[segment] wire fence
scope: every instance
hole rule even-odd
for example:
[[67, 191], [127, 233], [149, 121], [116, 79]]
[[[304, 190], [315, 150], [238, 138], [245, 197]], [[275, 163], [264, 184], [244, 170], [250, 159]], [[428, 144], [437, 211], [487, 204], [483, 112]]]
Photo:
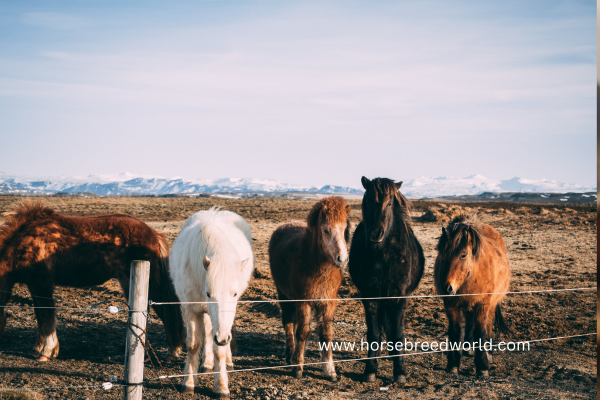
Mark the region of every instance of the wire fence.
[[[220, 373], [219, 371], [210, 371], [191, 374], [180, 374], [162, 375], [155, 378], [144, 379], [143, 382], [136, 384], [130, 384], [116, 383], [117, 379], [116, 376], [111, 377], [114, 382], [105, 382], [95, 385], [69, 386], [40, 387], [0, 388], [0, 392], [13, 391], [57, 390], [72, 389], [99, 389], [108, 390], [116, 386], [125, 387], [142, 385], [167, 379], [182, 378], [189, 376], [214, 375]], [[347, 359], [333, 360], [332, 363], [357, 362], [362, 362], [375, 359], [388, 359], [392, 358], [441, 353], [447, 352], [447, 350], [431, 350], [427, 351], [370, 357], [353, 358]], [[330, 363], [326, 361], [324, 362], [312, 362], [300, 364], [292, 364], [261, 367], [236, 369], [227, 371], [228, 374], [233, 373], [249, 372], [298, 367], [313, 366]], [[592, 333], [564, 336], [520, 341], [520, 343], [536, 343], [597, 335], [597, 332]], [[147, 341], [144, 346], [149, 357], [148, 347], [150, 347], [156, 358], [156, 354]], [[490, 348], [496, 348], [500, 344], [492, 344]], [[480, 346], [474, 346], [473, 349], [480, 349]], [[171, 380], [171, 384], [176, 391], [176, 389]]]
[[362, 297], [340, 298], [316, 299], [288, 299], [282, 300], [278, 299], [264, 300], [243, 300], [228, 302], [207, 301], [189, 302], [156, 302], [150, 301], [149, 305], [164, 305], [187, 304], [203, 304], [226, 303], [268, 303], [307, 302], [330, 301], [352, 301], [375, 300], [389, 300], [400, 299], [423, 298], [442, 298], [451, 297], [472, 296], [512, 294], [527, 294], [553, 292], [570, 291], [578, 291], [597, 290], [597, 287], [587, 287], [585, 288], [576, 288], [554, 289], [523, 291], [501, 292], [479, 293], [472, 293], [440, 295], [420, 295], [398, 296], [376, 297]]
[[[355, 298], [282, 300], [277, 299], [267, 300], [241, 300], [236, 303], [273, 303], [307, 301], [311, 302], [322, 301], [352, 301], [421, 298], [437, 298], [490, 295], [497, 294], [513, 295], [542, 293], [586, 291], [597, 290], [597, 287], [586, 287], [582, 288], [571, 288], [485, 293], [470, 293], [450, 295], [422, 295]], [[177, 374], [161, 375], [143, 380], [141, 383], [131, 384], [120, 382], [117, 376], [111, 376], [111, 381], [93, 385], [80, 385], [41, 387], [0, 388], [0, 392], [17, 391], [58, 390], [81, 389], [96, 389], [109, 390], [114, 387], [138, 386], [158, 381], [162, 385], [162, 381], [168, 379], [172, 387], [176, 390], [172, 379], [189, 376], [214, 375], [220, 371], [210, 371], [191, 374]], [[124, 303], [127, 308], [127, 303], [121, 299], [110, 299], [93, 304], [88, 307], [48, 307], [26, 306], [1, 306], [1, 308], [16, 308], [33, 309], [37, 308], [92, 312], [107, 312], [114, 314], [121, 312], [139, 312], [148, 313], [150, 310], [131, 310], [119, 306], [97, 307], [102, 304], [118, 302]], [[361, 362], [372, 359], [383, 359], [440, 353], [448, 350], [432, 350], [428, 351], [417, 352], [371, 357], [354, 358], [334, 360], [333, 363], [356, 362]], [[226, 373], [250, 372], [304, 366], [322, 365], [329, 362], [311, 362], [302, 364], [280, 365], [251, 368], [234, 369]], [[146, 331], [142, 329], [145, 340], [136, 334], [143, 344], [146, 354], [152, 365], [152, 370], [156, 370], [150, 351], [158, 363], [158, 370], [171, 372], [161, 364], [147, 337]], [[520, 341], [520, 343], [534, 343], [597, 335], [596, 332], [590, 333]], [[204, 304], [217, 302], [212, 301], [194, 302], [157, 302], [149, 301], [149, 305]], [[490, 346], [494, 349], [498, 344]], [[130, 330], [132, 325], [128, 324]]]
[[[428, 351], [381, 356], [333, 360], [333, 363], [337, 363], [363, 361], [375, 359], [384, 359], [427, 354], [442, 353], [448, 350], [431, 350]], [[320, 365], [330, 363], [327, 361], [323, 362], [315, 362], [299, 364], [282, 365], [263, 367], [230, 370], [228, 373], [250, 372], [254, 371], [278, 369], [279, 368], [290, 368], [304, 366]], [[182, 378], [180, 377], [207, 375], [213, 375], [219, 373], [219, 371], [211, 371], [192, 374], [165, 375], [152, 379], [147, 379], [146, 382], [150, 382], [159, 379]], [[583, 334], [530, 340], [526, 341], [518, 341], [521, 343], [531, 343], [557, 340], [595, 335], [598, 333], [589, 333], [587, 334]], [[498, 344], [494, 345], [489, 346], [492, 348], [499, 346]], [[472, 349], [481, 348], [477, 346]]]

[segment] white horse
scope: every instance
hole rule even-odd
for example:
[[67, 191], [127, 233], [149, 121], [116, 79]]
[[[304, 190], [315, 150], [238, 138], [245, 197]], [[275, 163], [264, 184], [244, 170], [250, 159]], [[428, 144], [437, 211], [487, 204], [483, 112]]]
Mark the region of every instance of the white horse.
[[230, 344], [232, 337], [231, 329], [234, 321], [237, 301], [247, 287], [254, 268], [254, 259], [252, 248], [251, 230], [248, 224], [241, 216], [229, 211], [220, 211], [214, 207], [209, 210], [198, 212], [187, 219], [173, 245], [170, 255], [170, 272], [177, 294], [182, 302], [210, 302], [206, 304], [181, 304], [187, 330], [187, 355], [182, 392], [193, 393], [195, 384], [194, 374], [198, 372], [200, 348], [203, 344], [203, 362], [201, 372], [215, 371], [214, 392], [220, 398], [229, 398], [227, 368], [233, 368]]

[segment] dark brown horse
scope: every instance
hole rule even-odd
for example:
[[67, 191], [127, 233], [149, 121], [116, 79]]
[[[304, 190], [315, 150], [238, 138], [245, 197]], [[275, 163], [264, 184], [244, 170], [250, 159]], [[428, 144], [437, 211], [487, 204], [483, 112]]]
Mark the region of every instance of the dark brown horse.
[[[31, 294], [35, 307], [54, 307], [53, 293], [55, 285], [78, 287], [100, 285], [112, 278], [118, 280], [126, 296], [129, 292], [129, 269], [132, 260], [148, 260], [151, 266], [149, 290], [150, 300], [167, 302], [178, 301], [168, 274], [168, 247], [164, 237], [139, 220], [125, 215], [112, 215], [93, 217], [70, 217], [57, 214], [39, 202], [24, 201], [14, 207], [14, 213], [0, 228], [0, 335], [6, 327], [4, 308], [8, 301], [15, 283], [26, 284]], [[39, 361], [46, 361], [58, 355], [59, 347], [56, 331], [55, 308], [36, 308], [35, 313], [38, 322], [39, 338], [33, 350]], [[183, 323], [179, 305], [154, 307], [164, 324], [166, 332], [170, 358], [177, 356], [183, 344]]]
[[[397, 297], [410, 295], [418, 286], [424, 271], [424, 257], [422, 248], [412, 230], [410, 211], [408, 201], [399, 191], [402, 183], [385, 178], [376, 178], [372, 180], [362, 177], [362, 184], [366, 191], [362, 203], [362, 213], [363, 219], [354, 233], [350, 254], [349, 269], [353, 282], [359, 290], [362, 297]], [[405, 314], [408, 302], [406, 298], [397, 299], [363, 300], [367, 327], [368, 355], [370, 359], [365, 362], [364, 378], [368, 382], [375, 381], [379, 362], [375, 357], [380, 354], [381, 336], [384, 330], [388, 340], [397, 344], [404, 341]], [[393, 382], [402, 383], [407, 380], [402, 351], [394, 346], [390, 353], [393, 357]]]
[[[500, 234], [491, 226], [480, 222], [474, 215], [460, 215], [455, 218], [444, 228], [437, 247], [438, 253], [434, 269], [434, 282], [437, 293], [445, 295], [507, 292], [509, 288], [510, 271], [505, 244]], [[465, 321], [464, 339], [468, 342], [474, 341], [483, 343], [491, 337], [493, 324], [501, 331], [510, 332], [501, 313], [500, 303], [506, 294], [484, 294], [471, 296], [444, 297], [444, 305], [449, 322], [448, 335], [451, 343], [461, 343], [463, 335], [461, 324], [464, 313]], [[477, 348], [475, 354], [476, 374], [489, 377], [489, 361], [487, 351]], [[448, 353], [447, 372], [457, 374], [460, 366], [461, 350], [455, 350]]]
[[[303, 373], [304, 354], [306, 341], [310, 331], [310, 322], [312, 311], [316, 311], [319, 335], [321, 343], [331, 343], [333, 335], [332, 325], [333, 317], [337, 304], [337, 297], [342, 278], [340, 269], [347, 265], [348, 259], [347, 243], [349, 239], [349, 214], [352, 208], [340, 197], [327, 197], [315, 204], [309, 213], [306, 222], [293, 222], [281, 226], [273, 233], [269, 245], [270, 268], [280, 300], [314, 299], [327, 301], [285, 302], [280, 303], [283, 324], [286, 337], [286, 362], [290, 365], [299, 365], [293, 368], [295, 378], [301, 378]], [[336, 381], [337, 377], [333, 363], [331, 346], [327, 346], [321, 353], [323, 372], [331, 381]]]

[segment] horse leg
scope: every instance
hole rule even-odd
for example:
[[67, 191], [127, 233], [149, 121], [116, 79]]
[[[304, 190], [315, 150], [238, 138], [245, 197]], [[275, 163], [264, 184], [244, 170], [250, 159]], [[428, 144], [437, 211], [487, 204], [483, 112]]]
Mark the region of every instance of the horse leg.
[[[464, 342], [467, 342], [472, 343], [474, 340], [474, 320], [473, 316], [466, 312], [465, 319], [465, 320]], [[462, 355], [465, 356], [470, 356], [474, 355], [474, 349], [470, 349], [472, 351], [462, 350]]]
[[317, 317], [320, 341], [322, 346], [326, 343], [330, 344], [321, 351], [321, 358], [323, 374], [333, 382], [337, 382], [337, 377], [332, 356], [332, 348], [331, 348], [333, 336], [333, 330], [332, 325], [333, 317], [336, 307], [336, 301], [330, 301], [326, 302], [322, 302], [317, 309]]
[[9, 300], [11, 296], [12, 289], [14, 285], [14, 283], [6, 281], [4, 277], [0, 282], [0, 338], [5, 330], [7, 319], [5, 313], [5, 307]]
[[[295, 347], [295, 341], [294, 336], [296, 331], [295, 322], [296, 306], [294, 303], [282, 302], [281, 301], [280, 306], [282, 314], [282, 321], [285, 335], [286, 339], [285, 350], [286, 364], [290, 366]], [[284, 294], [278, 291], [278, 298], [281, 300], [287, 300]]]
[[451, 348], [454, 347], [455, 350], [448, 350], [448, 358], [446, 372], [453, 374], [457, 374], [460, 366], [461, 353], [460, 349], [461, 341], [461, 331], [462, 313], [460, 309], [447, 307], [446, 305], [446, 312], [449, 322], [448, 334]]
[[[380, 341], [381, 337], [379, 317], [378, 315], [379, 311], [379, 303], [376, 301], [363, 301], [363, 305], [365, 310], [365, 314], [367, 327], [367, 340], [368, 352], [367, 357], [372, 359], [365, 360], [365, 364], [364, 377], [366, 382], [374, 382], [376, 379], [376, 375], [378, 367], [378, 359], [372, 357], [377, 357], [380, 353], [379, 345], [381, 345]], [[372, 348], [376, 343], [377, 349]]]
[[[49, 279], [40, 279], [38, 282], [27, 285], [32, 297], [35, 308], [35, 313], [38, 325], [38, 340], [34, 348], [32, 353], [39, 361], [44, 362], [56, 357], [59, 352], [59, 344], [56, 332], [56, 322], [53, 295], [53, 285]], [[48, 307], [46, 308], [37, 308], [39, 307]]]
[[396, 343], [403, 343], [404, 339], [405, 313], [407, 304], [407, 299], [401, 299], [396, 303], [392, 302], [388, 302], [386, 309], [386, 313], [388, 317], [388, 325], [390, 328], [389, 336], [388, 340], [394, 341], [394, 348], [390, 351], [390, 355], [396, 355], [393, 359], [393, 381], [397, 383], [406, 383], [406, 373], [403, 354], [404, 350], [396, 350]]
[[231, 342], [226, 345], [227, 349], [226, 358], [226, 362], [227, 370], [230, 371], [234, 370], [234, 366], [232, 358]]
[[306, 341], [310, 332], [311, 305], [306, 302], [301, 302], [296, 307], [296, 318], [297, 322], [296, 335], [296, 345], [292, 359], [292, 364], [295, 365], [292, 370], [294, 376], [298, 379], [302, 378], [303, 370], [304, 357]]
[[208, 313], [203, 313], [203, 334], [204, 338], [203, 345], [203, 355], [202, 368], [201, 372], [205, 373], [213, 371], [214, 367], [213, 333], [212, 324], [210, 317]]
[[215, 394], [217, 398], [224, 399], [230, 399], [230, 393], [228, 387], [227, 360], [227, 354], [228, 346], [220, 346], [215, 343], [214, 342], [213, 346], [216, 357], [216, 361], [214, 365], [214, 384], [213, 389]]
[[183, 305], [184, 317], [185, 315], [187, 333], [186, 338], [187, 355], [186, 362], [183, 372], [186, 376], [184, 378], [181, 391], [187, 394], [193, 394], [196, 380], [194, 374], [198, 372], [199, 358], [199, 352], [202, 342], [202, 337], [204, 329], [203, 317], [189, 305]]
[[[489, 306], [480, 306], [475, 308], [474, 313], [474, 341], [479, 341], [481, 338], [482, 346], [489, 337], [489, 328], [490, 324], [488, 320], [489, 310], [488, 311]], [[475, 363], [477, 375], [484, 377], [489, 377], [489, 366], [488, 353], [484, 349], [478, 348], [475, 351]]]

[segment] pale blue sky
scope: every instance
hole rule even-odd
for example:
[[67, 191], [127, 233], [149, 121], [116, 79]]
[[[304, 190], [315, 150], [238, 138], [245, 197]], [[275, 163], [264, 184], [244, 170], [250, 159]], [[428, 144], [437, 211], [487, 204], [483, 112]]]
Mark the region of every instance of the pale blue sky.
[[31, 175], [80, 175], [123, 172], [191, 178], [262, 177], [298, 184], [360, 186], [361, 175], [406, 179], [422, 176], [466, 176], [477, 173], [496, 179], [520, 177], [596, 185], [596, 3], [591, 1], [254, 1], [78, 1], [0, 2], [0, 172]]

